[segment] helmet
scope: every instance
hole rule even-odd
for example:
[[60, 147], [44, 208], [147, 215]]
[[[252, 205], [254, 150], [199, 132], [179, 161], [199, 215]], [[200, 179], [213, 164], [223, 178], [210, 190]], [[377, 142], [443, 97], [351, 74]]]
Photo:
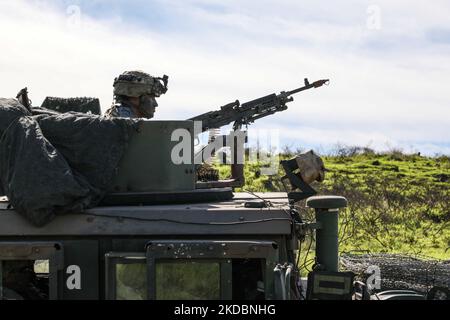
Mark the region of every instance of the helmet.
[[154, 77], [148, 74], [141, 71], [126, 71], [116, 78], [113, 85], [114, 89], [114, 96], [120, 96], [139, 97], [143, 95], [152, 95], [156, 97], [166, 93], [168, 89], [167, 86], [168, 80], [168, 76], [165, 75], [161, 78]]

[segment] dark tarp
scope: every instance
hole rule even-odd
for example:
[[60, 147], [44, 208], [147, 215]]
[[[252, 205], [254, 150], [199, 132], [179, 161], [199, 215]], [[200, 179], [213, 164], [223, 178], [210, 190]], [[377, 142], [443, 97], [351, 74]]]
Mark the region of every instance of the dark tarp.
[[[31, 117], [31, 113], [23, 106], [18, 102], [16, 100], [0, 99], [1, 112], [0, 117], [0, 141], [3, 135], [3, 132], [7, 130], [10, 124], [14, 122], [17, 118], [26, 115]], [[7, 193], [3, 187], [3, 183], [0, 184], [0, 195], [4, 195]], [[0, 151], [0, 159], [2, 156], [3, 152]], [[0, 182], [1, 182], [2, 176], [0, 173]]]
[[83, 211], [98, 204], [107, 192], [117, 172], [119, 162], [125, 151], [130, 137], [133, 133], [139, 120], [113, 118], [109, 119], [100, 116], [77, 113], [61, 114], [41, 108], [33, 109], [33, 115], [15, 100], [9, 99], [0, 99], [0, 194], [6, 194], [15, 210], [37, 226], [42, 226], [49, 222], [58, 214]]

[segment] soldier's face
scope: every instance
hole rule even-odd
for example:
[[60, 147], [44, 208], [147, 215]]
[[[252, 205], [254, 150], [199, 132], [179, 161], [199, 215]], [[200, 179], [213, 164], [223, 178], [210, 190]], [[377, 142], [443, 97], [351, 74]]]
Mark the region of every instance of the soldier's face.
[[155, 97], [148, 95], [144, 95], [140, 97], [140, 107], [139, 105], [140, 110], [144, 115], [147, 118], [153, 118], [155, 111], [155, 110], [158, 105], [156, 101]]

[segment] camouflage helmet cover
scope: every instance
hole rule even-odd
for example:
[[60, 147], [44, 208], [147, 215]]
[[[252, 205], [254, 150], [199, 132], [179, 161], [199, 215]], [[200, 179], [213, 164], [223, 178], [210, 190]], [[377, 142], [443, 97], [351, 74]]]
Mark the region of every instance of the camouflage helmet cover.
[[164, 77], [160, 78], [154, 77], [148, 74], [141, 71], [126, 71], [116, 78], [113, 85], [114, 89], [114, 96], [120, 96], [139, 97], [146, 94], [150, 95], [154, 95], [156, 97], [166, 93], [168, 89], [167, 86], [168, 80], [168, 76], [164, 75]]

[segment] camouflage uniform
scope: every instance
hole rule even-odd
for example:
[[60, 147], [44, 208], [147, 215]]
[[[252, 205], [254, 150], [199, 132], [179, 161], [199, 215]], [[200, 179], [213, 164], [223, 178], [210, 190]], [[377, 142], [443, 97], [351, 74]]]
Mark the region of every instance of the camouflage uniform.
[[[108, 117], [144, 118], [153, 118], [155, 109], [158, 105], [155, 98], [167, 92], [168, 77], [166, 76], [160, 78], [154, 77], [146, 73], [139, 71], [127, 71], [114, 80], [114, 94], [116, 102], [105, 114]], [[129, 100], [130, 97], [135, 98], [139, 98], [139, 106], [133, 105]]]
[[135, 113], [132, 106], [127, 102], [125, 101], [123, 102], [117, 103], [112, 106], [105, 114], [105, 116], [110, 117], [117, 117], [132, 118], [136, 118], [140, 117]]

